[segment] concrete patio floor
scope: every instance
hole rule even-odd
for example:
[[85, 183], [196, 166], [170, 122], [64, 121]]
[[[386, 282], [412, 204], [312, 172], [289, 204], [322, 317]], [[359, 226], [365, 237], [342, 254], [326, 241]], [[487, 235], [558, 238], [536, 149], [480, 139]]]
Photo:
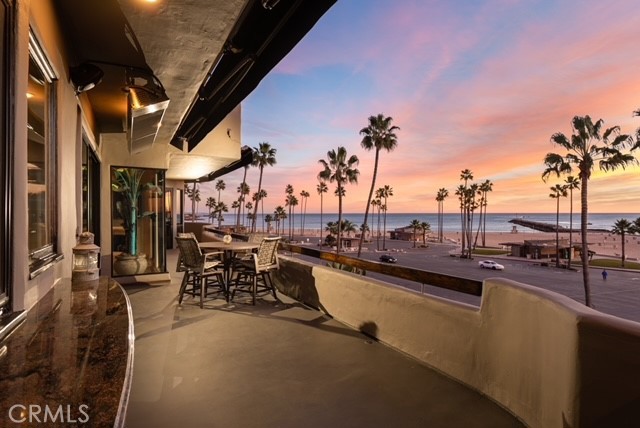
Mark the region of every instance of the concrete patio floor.
[[[523, 427], [522, 423], [492, 401], [416, 361], [318, 312], [279, 294], [277, 301], [270, 296], [260, 300], [255, 307], [242, 300], [228, 304], [221, 299], [210, 301], [203, 310], [188, 296], [181, 307], [177, 305], [177, 294], [181, 275], [173, 272], [171, 284], [158, 286], [138, 284], [125, 286], [133, 307], [136, 339], [133, 383], [126, 421], [127, 428], [144, 427], [390, 427]], [[169, 250], [168, 266], [173, 270], [176, 253]]]

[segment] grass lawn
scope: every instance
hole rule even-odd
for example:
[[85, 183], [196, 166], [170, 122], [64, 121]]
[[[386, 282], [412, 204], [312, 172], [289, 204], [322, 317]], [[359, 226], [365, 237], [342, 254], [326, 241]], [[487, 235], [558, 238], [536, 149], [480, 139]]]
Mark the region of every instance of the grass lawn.
[[[590, 262], [590, 266], [594, 267], [613, 268], [622, 268], [620, 259], [595, 259]], [[626, 260], [624, 268], [627, 269], [635, 269], [640, 270], [640, 263], [627, 261]]]
[[505, 250], [501, 249], [493, 248], [477, 248], [471, 252], [476, 255], [504, 255], [509, 254], [509, 252]]

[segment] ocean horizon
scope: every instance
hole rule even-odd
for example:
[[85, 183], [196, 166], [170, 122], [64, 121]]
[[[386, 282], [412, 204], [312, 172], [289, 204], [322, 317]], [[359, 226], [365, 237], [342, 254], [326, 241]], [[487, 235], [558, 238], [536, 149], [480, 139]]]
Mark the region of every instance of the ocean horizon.
[[[519, 230], [533, 230], [508, 222], [513, 219], [520, 219], [556, 225], [556, 213], [488, 213], [486, 217], [486, 232], [511, 232], [514, 226]], [[408, 226], [415, 219], [421, 222], [429, 222], [432, 233], [437, 231], [437, 221], [438, 217], [436, 213], [388, 213], [386, 217], [386, 231]], [[632, 221], [640, 217], [640, 213], [594, 213], [588, 215], [588, 228], [611, 230], [617, 220], [623, 218]], [[304, 230], [315, 230], [320, 229], [320, 213], [308, 213], [304, 215], [296, 212], [292, 217], [292, 222], [296, 231], [300, 230], [304, 216]], [[443, 217], [443, 229], [444, 233], [460, 231], [461, 227], [460, 213], [446, 213]], [[364, 218], [364, 213], [343, 213], [342, 218], [348, 220], [357, 225], [362, 225]], [[328, 222], [338, 220], [338, 213], [322, 213], [323, 230]], [[560, 226], [569, 228], [571, 221], [569, 213], [560, 213], [559, 220]], [[378, 215], [369, 214], [368, 221], [370, 230], [376, 230], [378, 223]], [[225, 213], [222, 225], [234, 225], [236, 217], [231, 213]], [[580, 228], [580, 212], [573, 214], [573, 228]], [[199, 212], [197, 216], [199, 220], [204, 221], [208, 220], [208, 213]], [[263, 217], [259, 212], [257, 222], [258, 229], [262, 231]], [[479, 216], [476, 212], [474, 220], [474, 231], [477, 227]], [[289, 217], [284, 222], [284, 228], [288, 231], [289, 223]], [[244, 225], [251, 225], [245, 214]], [[380, 224], [381, 230], [383, 225], [382, 218]]]

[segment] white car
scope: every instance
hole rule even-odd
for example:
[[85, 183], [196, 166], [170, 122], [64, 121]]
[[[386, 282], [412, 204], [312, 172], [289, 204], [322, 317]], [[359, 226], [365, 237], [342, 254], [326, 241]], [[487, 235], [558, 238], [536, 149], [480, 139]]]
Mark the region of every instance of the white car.
[[479, 266], [482, 268], [487, 269], [500, 270], [504, 270], [504, 266], [495, 262], [495, 261], [488, 260], [484, 260], [479, 262]]

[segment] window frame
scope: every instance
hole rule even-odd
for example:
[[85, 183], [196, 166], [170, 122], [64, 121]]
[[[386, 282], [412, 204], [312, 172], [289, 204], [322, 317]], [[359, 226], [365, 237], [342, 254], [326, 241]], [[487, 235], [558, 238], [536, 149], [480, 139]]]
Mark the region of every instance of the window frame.
[[33, 250], [29, 249], [29, 265], [30, 279], [32, 279], [50, 267], [56, 262], [62, 259], [62, 255], [57, 253], [57, 231], [58, 227], [57, 216], [57, 147], [57, 86], [58, 78], [31, 27], [29, 33], [29, 56], [38, 67], [46, 82], [45, 91], [46, 97], [44, 111], [45, 128], [44, 132], [45, 142], [45, 187], [47, 192], [45, 197], [46, 227], [49, 241], [42, 246]]
[[13, 239], [13, 225], [12, 221], [13, 213], [12, 195], [14, 170], [13, 142], [15, 141], [13, 121], [14, 115], [12, 99], [15, 100], [14, 79], [11, 64], [15, 64], [15, 53], [13, 39], [15, 23], [13, 5], [13, 0], [0, 0], [0, 6], [2, 10], [0, 18], [2, 22], [0, 46], [2, 50], [0, 62], [0, 96], [1, 94], [0, 118], [2, 125], [0, 132], [0, 139], [2, 146], [0, 150], [0, 189], [2, 189], [2, 209], [0, 216], [0, 317], [12, 312], [12, 281], [11, 268], [13, 260], [13, 253], [11, 243]]

